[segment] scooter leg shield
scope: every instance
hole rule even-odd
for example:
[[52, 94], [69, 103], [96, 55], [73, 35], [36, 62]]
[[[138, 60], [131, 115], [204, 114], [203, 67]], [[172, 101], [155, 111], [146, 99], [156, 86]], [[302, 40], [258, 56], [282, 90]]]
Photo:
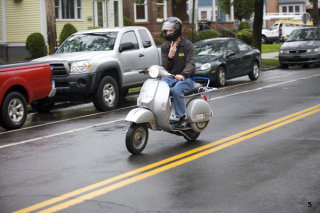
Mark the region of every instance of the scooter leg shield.
[[152, 121], [155, 121], [155, 117], [153, 113], [149, 110], [144, 108], [136, 108], [132, 110], [127, 114], [127, 115], [125, 119], [127, 121], [137, 123], [148, 123], [152, 124]]

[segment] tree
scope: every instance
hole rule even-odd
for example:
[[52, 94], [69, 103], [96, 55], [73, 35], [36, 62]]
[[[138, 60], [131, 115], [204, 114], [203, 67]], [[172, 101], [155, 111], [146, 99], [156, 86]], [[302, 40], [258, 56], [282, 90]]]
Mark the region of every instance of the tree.
[[313, 24], [314, 26], [318, 26], [319, 24], [319, 13], [318, 4], [318, 0], [312, 0], [313, 6]]
[[261, 34], [263, 23], [263, 14], [264, 0], [255, 0], [254, 8], [255, 10], [254, 16], [253, 33], [253, 46], [260, 50], [261, 52]]
[[[241, 21], [243, 19], [249, 19], [251, 14], [254, 12], [254, 8], [255, 0], [233, 0], [234, 12], [234, 14], [235, 18]], [[219, 5], [224, 13], [230, 15], [231, 0], [219, 0]]]

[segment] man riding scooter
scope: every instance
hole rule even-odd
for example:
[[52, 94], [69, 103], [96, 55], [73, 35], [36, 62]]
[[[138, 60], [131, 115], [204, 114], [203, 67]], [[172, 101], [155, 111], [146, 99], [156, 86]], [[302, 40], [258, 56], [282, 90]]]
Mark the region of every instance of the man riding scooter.
[[193, 43], [182, 36], [182, 23], [180, 19], [176, 17], [169, 17], [163, 24], [162, 30], [167, 41], [161, 45], [162, 65], [163, 67], [172, 74], [175, 75], [175, 79], [164, 77], [161, 79], [166, 82], [172, 89], [171, 90], [173, 98], [173, 103], [178, 121], [174, 129], [182, 129], [187, 126], [186, 105], [185, 101], [184, 94], [194, 88], [194, 81], [189, 77], [195, 73], [194, 54]]

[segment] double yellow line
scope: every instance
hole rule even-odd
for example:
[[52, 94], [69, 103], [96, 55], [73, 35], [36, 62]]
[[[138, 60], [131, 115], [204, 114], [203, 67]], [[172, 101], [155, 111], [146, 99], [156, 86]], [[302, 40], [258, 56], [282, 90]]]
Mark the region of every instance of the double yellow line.
[[42, 212], [40, 213], [54, 212], [65, 209], [72, 206], [94, 198], [133, 183], [147, 178], [186, 163], [215, 152], [238, 143], [247, 140], [256, 136], [280, 127], [319, 112], [320, 112], [320, 105], [316, 105], [316, 106], [306, 109], [270, 122], [231, 136], [222, 139], [197, 148], [160, 161], [140, 168], [105, 180], [88, 186], [65, 194], [28, 207], [15, 212], [16, 213], [23, 213], [35, 211]]

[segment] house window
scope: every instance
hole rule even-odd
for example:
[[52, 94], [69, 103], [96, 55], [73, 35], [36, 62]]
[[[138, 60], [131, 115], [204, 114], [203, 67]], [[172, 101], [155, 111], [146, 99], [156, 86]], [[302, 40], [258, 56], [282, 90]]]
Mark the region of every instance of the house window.
[[282, 13], [287, 13], [287, 7], [286, 6], [282, 6]]
[[207, 20], [207, 11], [201, 11], [201, 20]]
[[135, 22], [146, 22], [148, 21], [147, 4], [147, 0], [135, 0], [134, 7]]
[[66, 20], [64, 19], [70, 20], [75, 19], [73, 20], [78, 20], [82, 18], [82, 0], [55, 0], [55, 9], [56, 19], [61, 20]]
[[166, 0], [157, 0], [156, 4], [157, 6], [157, 22], [161, 22], [165, 19], [167, 18], [167, 11]]

